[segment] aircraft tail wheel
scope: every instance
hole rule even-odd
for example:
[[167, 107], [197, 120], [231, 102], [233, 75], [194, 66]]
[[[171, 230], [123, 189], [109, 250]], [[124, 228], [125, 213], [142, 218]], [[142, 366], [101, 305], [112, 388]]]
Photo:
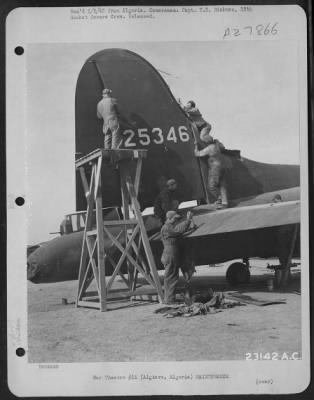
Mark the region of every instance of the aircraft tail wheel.
[[232, 264], [231, 264], [228, 269], [226, 275], [227, 282], [231, 285], [234, 285], [248, 283], [250, 279], [250, 272], [248, 267], [244, 264], [240, 262], [236, 262]]

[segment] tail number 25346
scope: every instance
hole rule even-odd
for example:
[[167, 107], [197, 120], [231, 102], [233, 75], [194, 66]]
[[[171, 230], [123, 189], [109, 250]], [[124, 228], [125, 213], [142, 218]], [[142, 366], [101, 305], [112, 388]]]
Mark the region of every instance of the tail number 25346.
[[128, 148], [132, 147], [136, 147], [139, 145], [148, 146], [152, 143], [159, 145], [163, 144], [166, 142], [172, 142], [176, 143], [180, 142], [187, 142], [190, 140], [190, 136], [185, 126], [180, 126], [176, 129], [175, 127], [170, 127], [169, 132], [164, 133], [161, 128], [156, 127], [152, 129], [144, 128], [140, 128], [135, 131], [131, 129], [127, 129], [122, 132], [124, 137], [124, 147]]

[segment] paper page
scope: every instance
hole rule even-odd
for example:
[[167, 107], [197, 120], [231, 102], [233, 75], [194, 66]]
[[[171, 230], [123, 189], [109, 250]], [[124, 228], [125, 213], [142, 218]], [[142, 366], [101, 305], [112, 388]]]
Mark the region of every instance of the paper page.
[[[308, 386], [310, 378], [309, 317], [307, 67], [307, 24], [305, 12], [297, 5], [277, 6], [190, 6], [17, 8], [8, 15], [6, 27], [7, 184], [8, 248], [8, 376], [10, 390], [17, 396], [185, 395], [299, 393]], [[211, 135], [228, 149], [240, 151], [240, 156], [224, 155], [230, 161], [227, 168], [228, 209], [210, 211], [207, 240], [204, 233], [196, 242], [195, 261], [203, 254], [206, 260], [198, 267], [191, 281], [195, 290], [212, 287], [214, 291], [238, 295], [241, 306], [215, 310], [203, 315], [169, 318], [155, 312], [162, 304], [140, 301], [108, 304], [109, 311], [76, 306], [78, 278], [67, 279], [67, 268], [78, 277], [84, 221], [77, 199], [86, 199], [74, 161], [103, 145], [105, 124], [95, 109], [105, 87], [111, 89], [129, 126], [120, 125], [126, 150], [147, 149], [148, 153], [142, 168], [144, 193], [157, 194], [166, 179], [175, 178], [183, 197], [196, 203], [198, 190], [206, 192], [210, 171], [194, 153], [195, 123], [184, 107], [192, 100], [205, 122], [211, 126]], [[267, 269], [267, 264], [279, 264], [271, 249], [270, 236], [278, 225], [287, 223], [281, 205], [271, 202], [277, 193], [296, 210], [292, 222], [297, 228], [295, 242], [300, 241], [299, 255], [285, 242], [286, 255], [299, 267], [291, 269], [294, 281], [285, 288], [274, 288], [275, 271]], [[224, 275], [232, 262], [250, 257], [251, 281], [239, 287], [229, 286]], [[63, 217], [72, 213], [73, 233], [60, 234]], [[224, 241], [213, 233], [215, 217], [219, 226], [228, 226]], [[114, 186], [105, 193], [114, 193], [116, 174], [112, 166], [108, 182]], [[236, 226], [247, 217], [250, 235]], [[93, 58], [100, 64], [100, 72], [84, 64]], [[119, 274], [112, 288], [119, 289], [124, 283]], [[27, 248], [30, 255], [41, 254], [27, 266]], [[208, 221], [195, 213], [195, 223], [204, 224]], [[237, 201], [240, 197], [246, 201], [242, 212]], [[245, 294], [256, 300], [252, 303], [245, 300]], [[160, 179], [158, 174], [164, 167], [166, 172]], [[147, 196], [147, 206], [152, 206], [151, 197]], [[260, 306], [258, 301], [276, 304]], [[180, 272], [181, 291], [185, 284]], [[155, 263], [161, 265], [159, 253]], [[159, 164], [157, 154], [165, 161]], [[23, 204], [17, 205], [18, 196]]]

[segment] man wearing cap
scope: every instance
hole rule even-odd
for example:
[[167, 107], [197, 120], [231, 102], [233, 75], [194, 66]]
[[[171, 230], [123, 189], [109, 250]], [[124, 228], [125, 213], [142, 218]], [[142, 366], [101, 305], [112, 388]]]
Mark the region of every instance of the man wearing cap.
[[165, 303], [170, 304], [175, 302], [175, 288], [179, 278], [179, 264], [181, 258], [178, 245], [178, 240], [190, 227], [192, 219], [192, 213], [190, 210], [188, 213], [185, 221], [177, 223], [177, 220], [181, 217], [174, 211], [168, 211], [166, 214], [166, 220], [161, 230], [161, 239], [164, 247], [161, 259], [161, 261], [165, 268], [164, 281]]
[[175, 179], [169, 179], [166, 184], [166, 186], [160, 193], [157, 197], [154, 203], [154, 214], [160, 221], [162, 225], [165, 221], [166, 213], [171, 210], [174, 211], [178, 210], [179, 202], [176, 198], [176, 194], [177, 184]]
[[62, 221], [60, 225], [60, 234], [61, 236], [66, 234], [73, 233], [73, 228], [70, 216], [65, 216], [65, 217]]
[[195, 102], [191, 100], [187, 102], [186, 106], [183, 107], [184, 110], [197, 127], [200, 134], [205, 127], [211, 129], [211, 125], [206, 121], [204, 119], [198, 108], [196, 106]]
[[117, 149], [121, 146], [122, 142], [122, 138], [120, 133], [119, 116], [119, 112], [116, 99], [112, 97], [112, 91], [109, 89], [104, 89], [102, 92], [102, 98], [97, 105], [97, 116], [99, 119], [103, 119], [104, 146], [105, 149]]
[[273, 197], [272, 202], [273, 203], [278, 203], [282, 202], [282, 198], [280, 194], [277, 194]]
[[221, 150], [225, 148], [222, 143], [215, 139], [210, 135], [210, 129], [204, 128], [200, 135], [201, 140], [206, 144], [206, 147], [199, 151], [196, 144], [194, 153], [196, 157], [208, 157], [208, 191], [211, 196], [216, 202], [217, 208], [219, 209], [228, 207], [228, 196], [225, 175], [225, 170], [222, 159], [221, 154]]

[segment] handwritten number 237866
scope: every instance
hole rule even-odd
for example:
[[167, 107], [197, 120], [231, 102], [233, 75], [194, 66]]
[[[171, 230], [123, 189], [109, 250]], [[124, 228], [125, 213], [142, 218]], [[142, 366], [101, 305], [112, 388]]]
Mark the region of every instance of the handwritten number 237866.
[[268, 23], [267, 25], [259, 24], [255, 26], [246, 26], [242, 28], [233, 28], [227, 27], [224, 32], [223, 39], [225, 39], [229, 37], [246, 36], [250, 36], [254, 35], [259, 36], [267, 36], [271, 35], [273, 36], [278, 34], [278, 22], [272, 23], [274, 24]]

